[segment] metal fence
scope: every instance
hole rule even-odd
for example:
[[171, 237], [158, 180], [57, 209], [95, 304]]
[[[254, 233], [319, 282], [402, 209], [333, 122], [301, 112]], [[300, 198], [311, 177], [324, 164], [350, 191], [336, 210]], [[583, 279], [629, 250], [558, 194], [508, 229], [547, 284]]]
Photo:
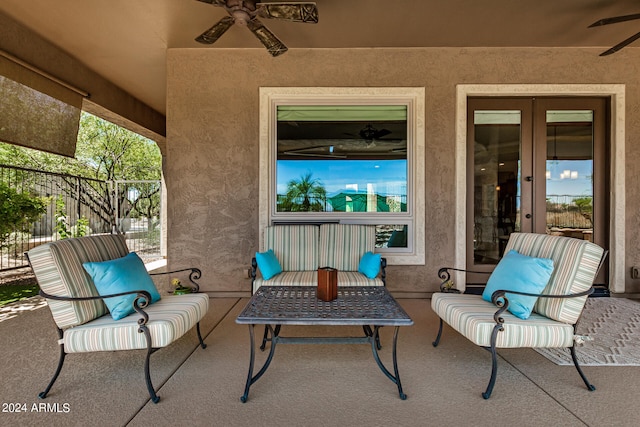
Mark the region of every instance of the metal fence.
[[144, 258], [155, 258], [161, 256], [161, 197], [162, 193], [161, 180], [139, 180], [137, 181], [113, 181], [113, 201], [116, 214], [116, 223], [117, 231], [126, 235], [129, 249]]
[[[0, 236], [0, 271], [24, 267], [28, 265], [24, 252], [41, 244], [64, 238], [103, 233], [122, 233], [126, 235], [129, 249], [138, 252], [141, 257], [152, 258], [160, 258], [160, 211], [161, 189], [160, 181], [103, 181], [71, 175], [54, 173], [12, 166], [0, 165], [0, 183], [3, 189], [1, 204], [10, 202], [6, 195], [19, 193], [44, 202], [44, 210], [37, 220], [25, 225], [7, 229]], [[9, 214], [5, 207], [0, 206], [0, 221], [7, 223], [6, 218]]]
[[593, 208], [591, 196], [569, 195], [547, 195], [546, 206], [547, 228], [593, 229]]

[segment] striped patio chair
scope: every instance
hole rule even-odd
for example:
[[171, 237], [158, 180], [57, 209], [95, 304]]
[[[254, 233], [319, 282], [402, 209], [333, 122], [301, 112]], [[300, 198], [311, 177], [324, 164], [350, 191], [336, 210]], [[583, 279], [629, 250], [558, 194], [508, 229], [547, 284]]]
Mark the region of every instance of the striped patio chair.
[[[490, 397], [495, 383], [497, 371], [497, 348], [569, 348], [576, 368], [588, 389], [592, 391], [596, 388], [589, 382], [580, 367], [575, 354], [575, 343], [581, 339], [575, 333], [575, 327], [588, 297], [593, 291], [592, 284], [606, 256], [606, 252], [599, 246], [587, 241], [566, 237], [527, 233], [512, 233], [505, 249], [505, 254], [512, 250], [522, 255], [553, 260], [553, 271], [541, 293], [521, 292], [514, 289], [499, 289], [492, 293], [489, 303], [479, 295], [462, 294], [451, 288], [449, 270], [465, 271], [452, 268], [444, 268], [439, 271], [440, 278], [444, 280], [440, 292], [433, 295], [431, 305], [432, 309], [440, 318], [440, 325], [434, 346], [438, 345], [442, 335], [443, 323], [446, 323], [475, 344], [490, 350], [492, 357], [492, 373], [486, 390], [482, 395], [486, 400]], [[515, 300], [517, 295], [537, 298], [530, 317], [523, 319], [509, 312], [509, 298]]]
[[264, 231], [263, 251], [271, 250], [280, 264], [281, 272], [267, 279], [258, 275], [258, 265], [256, 257], [252, 258], [250, 274], [252, 279], [252, 290], [253, 294], [261, 285], [282, 286], [317, 286], [317, 268], [330, 267], [338, 270], [338, 286], [384, 286], [386, 282], [386, 258], [380, 257], [380, 268], [377, 276], [370, 278], [358, 271], [360, 262], [365, 252], [375, 252], [375, 225], [337, 224], [323, 224], [319, 225], [301, 224], [267, 226]]
[[[198, 286], [193, 279], [200, 279], [200, 270], [193, 268], [157, 274], [168, 274], [188, 271], [193, 293], [177, 296], [165, 296], [150, 305], [151, 295], [147, 290], [135, 290], [109, 295], [100, 295], [92, 279], [85, 269], [82, 263], [96, 263], [121, 259], [129, 254], [124, 235], [97, 235], [56, 241], [31, 249], [28, 253], [29, 261], [40, 287], [40, 294], [46, 299], [57, 327], [60, 356], [58, 366], [47, 388], [39, 395], [40, 399], [46, 397], [61, 371], [67, 353], [146, 349], [145, 377], [149, 394], [154, 403], [160, 401], [151, 382], [149, 370], [150, 355], [160, 348], [167, 346], [196, 326], [199, 343], [202, 348], [206, 347], [201, 336], [199, 323], [208, 310], [209, 299], [207, 294], [198, 293]], [[115, 321], [103, 300], [109, 297], [135, 295], [131, 308], [132, 313]]]

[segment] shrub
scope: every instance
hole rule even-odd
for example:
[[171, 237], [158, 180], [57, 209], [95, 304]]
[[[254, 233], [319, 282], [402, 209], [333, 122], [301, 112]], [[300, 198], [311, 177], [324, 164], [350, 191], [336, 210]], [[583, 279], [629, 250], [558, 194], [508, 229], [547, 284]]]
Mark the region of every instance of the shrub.
[[56, 212], [55, 216], [56, 224], [55, 229], [61, 239], [86, 236], [92, 234], [92, 230], [89, 226], [89, 220], [83, 216], [79, 218], [74, 226], [70, 226], [67, 220], [65, 203], [61, 195], [56, 201]]
[[24, 231], [34, 222], [46, 213], [46, 207], [49, 202], [47, 198], [38, 196], [24, 192], [20, 192], [15, 189], [10, 187], [5, 182], [0, 182], [0, 244], [4, 245], [12, 232], [16, 232]]

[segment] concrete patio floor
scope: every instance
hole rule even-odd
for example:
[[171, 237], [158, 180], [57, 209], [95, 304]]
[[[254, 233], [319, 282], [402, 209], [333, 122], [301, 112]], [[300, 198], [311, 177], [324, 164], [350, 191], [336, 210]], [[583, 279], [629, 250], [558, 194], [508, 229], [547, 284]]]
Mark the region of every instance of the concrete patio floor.
[[[583, 367], [585, 373], [598, 390], [588, 392], [573, 366], [557, 366], [531, 349], [500, 350], [499, 374], [493, 395], [488, 401], [481, 398], [490, 374], [490, 355], [447, 327], [439, 348], [431, 346], [437, 327], [437, 319], [431, 310], [429, 299], [399, 299], [400, 303], [415, 321], [414, 326], [401, 328], [398, 345], [398, 364], [407, 401], [399, 400], [396, 386], [383, 375], [374, 362], [370, 347], [365, 345], [283, 345], [278, 347], [272, 365], [262, 378], [252, 386], [247, 403], [241, 403], [249, 360], [249, 335], [246, 325], [236, 325], [235, 318], [249, 299], [213, 298], [202, 328], [208, 348], [198, 348], [194, 330], [173, 345], [154, 354], [151, 359], [152, 378], [161, 399], [158, 404], [150, 403], [143, 376], [144, 351], [68, 355], [60, 376], [46, 400], [38, 399], [37, 394], [44, 389], [57, 365], [58, 349], [53, 321], [47, 307], [19, 312], [16, 316], [0, 322], [2, 345], [0, 426], [27, 426], [163, 426], [186, 425], [219, 426], [477, 426], [510, 425], [543, 426], [636, 426], [638, 422], [635, 410], [640, 392], [640, 367]], [[325, 335], [337, 332], [323, 327], [284, 327], [286, 335]], [[383, 328], [381, 357], [388, 366], [391, 362], [391, 341], [393, 328]], [[337, 331], [344, 335], [360, 335], [361, 329], [346, 327]], [[267, 355], [258, 352], [258, 368]]]

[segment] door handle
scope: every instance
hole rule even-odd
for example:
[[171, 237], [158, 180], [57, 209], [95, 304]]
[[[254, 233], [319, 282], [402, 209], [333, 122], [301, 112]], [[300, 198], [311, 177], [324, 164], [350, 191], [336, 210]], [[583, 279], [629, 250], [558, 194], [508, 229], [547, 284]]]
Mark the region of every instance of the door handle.
[[533, 176], [526, 176], [525, 179], [526, 181], [531, 182], [533, 181]]
[[525, 218], [530, 219], [532, 218], [532, 215], [529, 213], [525, 215]]

